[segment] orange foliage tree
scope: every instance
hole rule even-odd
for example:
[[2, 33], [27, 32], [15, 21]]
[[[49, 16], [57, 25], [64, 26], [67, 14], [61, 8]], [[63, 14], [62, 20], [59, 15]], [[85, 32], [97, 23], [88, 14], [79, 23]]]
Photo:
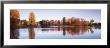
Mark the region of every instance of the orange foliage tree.
[[10, 12], [10, 16], [15, 18], [19, 18], [20, 14], [18, 13], [20, 12], [15, 9], [11, 9]]

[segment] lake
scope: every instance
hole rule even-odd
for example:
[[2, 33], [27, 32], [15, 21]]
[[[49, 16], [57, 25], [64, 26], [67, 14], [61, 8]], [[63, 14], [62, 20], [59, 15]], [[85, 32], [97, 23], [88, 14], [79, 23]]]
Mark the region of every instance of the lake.
[[101, 27], [96, 27], [82, 26], [67, 26], [63, 27], [53, 26], [52, 27], [46, 28], [20, 28], [15, 30], [15, 31], [10, 33], [11, 36], [9, 37], [12, 39], [101, 39]]

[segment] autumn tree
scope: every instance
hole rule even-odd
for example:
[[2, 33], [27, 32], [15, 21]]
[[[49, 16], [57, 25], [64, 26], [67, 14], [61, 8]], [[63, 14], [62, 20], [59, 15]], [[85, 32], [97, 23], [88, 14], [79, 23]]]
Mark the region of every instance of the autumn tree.
[[84, 20], [86, 19], [81, 18], [81, 25], [84, 26], [88, 26], [88, 21]]
[[18, 13], [20, 12], [15, 9], [11, 9], [10, 12], [10, 16], [15, 18], [19, 18], [20, 14]]
[[75, 20], [75, 25], [80, 25], [80, 19], [78, 18], [76, 19]]
[[14, 9], [11, 9], [10, 12], [10, 23], [11, 29], [14, 29], [18, 27], [19, 25], [20, 19], [19, 18], [20, 14], [18, 10]]
[[75, 18], [73, 16], [71, 19], [71, 25], [74, 25], [75, 21]]
[[30, 12], [29, 17], [29, 25], [34, 26], [36, 21], [35, 18], [35, 16], [34, 12]]

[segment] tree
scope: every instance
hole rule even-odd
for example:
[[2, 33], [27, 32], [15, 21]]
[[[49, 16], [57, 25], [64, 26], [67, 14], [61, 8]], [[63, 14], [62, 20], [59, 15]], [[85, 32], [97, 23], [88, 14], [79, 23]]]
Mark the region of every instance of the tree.
[[15, 29], [19, 27], [20, 20], [19, 17], [20, 16], [19, 11], [15, 9], [11, 9], [10, 12], [10, 23], [11, 29]]
[[29, 25], [34, 26], [35, 26], [35, 21], [36, 23], [35, 16], [34, 12], [30, 12], [29, 17]]
[[71, 25], [74, 25], [75, 21], [75, 18], [73, 16], [71, 19]]
[[74, 25], [80, 25], [80, 19], [78, 18], [77, 17], [74, 21]]
[[94, 21], [95, 20], [91, 19], [89, 25], [92, 26]]
[[59, 27], [60, 25], [60, 21], [59, 19], [57, 24], [58, 24]]
[[63, 24], [65, 27], [65, 17], [63, 17]]
[[19, 18], [20, 14], [18, 13], [20, 12], [15, 9], [11, 9], [10, 12], [10, 16], [15, 18]]
[[81, 20], [80, 24], [83, 26], [87, 26], [88, 25], [88, 21], [84, 20], [86, 19], [81, 18]]

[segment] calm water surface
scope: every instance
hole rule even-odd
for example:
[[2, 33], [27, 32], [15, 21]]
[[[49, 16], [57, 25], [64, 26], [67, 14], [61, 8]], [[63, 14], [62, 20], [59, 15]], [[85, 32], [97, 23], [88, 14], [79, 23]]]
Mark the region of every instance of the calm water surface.
[[16, 31], [14, 33], [13, 38], [16, 39], [100, 39], [101, 37], [101, 29], [96, 27], [92, 27], [84, 26], [86, 27], [81, 26], [83, 27], [79, 26], [75, 27], [71, 27], [67, 26], [69, 27], [57, 27], [43, 28], [24, 28], [16, 29]]

